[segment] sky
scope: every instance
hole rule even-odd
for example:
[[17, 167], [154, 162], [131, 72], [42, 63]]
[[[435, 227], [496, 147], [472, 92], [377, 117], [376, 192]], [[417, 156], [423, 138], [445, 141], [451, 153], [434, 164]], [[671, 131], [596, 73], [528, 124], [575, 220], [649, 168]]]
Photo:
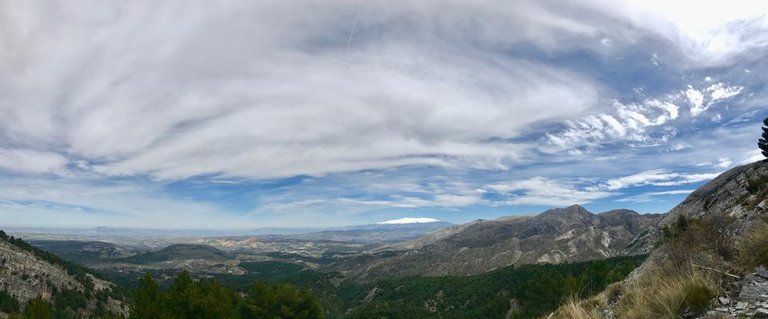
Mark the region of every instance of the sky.
[[756, 146], [762, 120], [768, 115], [768, 3], [759, 1], [579, 0], [454, 1], [238, 0], [35, 1], [0, 0], [0, 225], [20, 227], [113, 227], [231, 229], [267, 227], [325, 227], [432, 219], [456, 223], [538, 212], [577, 203], [596, 213], [623, 207], [645, 213], [665, 213], [698, 187], [730, 168], [763, 159]]

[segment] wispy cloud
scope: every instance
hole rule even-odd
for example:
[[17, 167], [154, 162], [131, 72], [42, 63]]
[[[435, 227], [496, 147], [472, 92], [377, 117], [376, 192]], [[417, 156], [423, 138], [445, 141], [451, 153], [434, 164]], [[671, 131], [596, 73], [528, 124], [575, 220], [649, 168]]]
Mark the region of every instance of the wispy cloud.
[[66, 158], [56, 153], [51, 152], [39, 151], [28, 149], [8, 149], [0, 148], [0, 169], [5, 169], [10, 171], [26, 173], [44, 173], [60, 175], [67, 174], [67, 166], [69, 162]]
[[682, 190], [676, 190], [656, 192], [649, 192], [617, 199], [617, 202], [631, 202], [640, 203], [651, 202], [656, 200], [660, 197], [670, 196], [677, 195], [686, 195], [691, 193], [695, 190], [691, 189], [684, 189]]
[[684, 92], [684, 94], [690, 104], [690, 114], [695, 117], [708, 110], [712, 105], [740, 94], [743, 89], [741, 86], [728, 86], [723, 83], [716, 83], [699, 91], [691, 86], [689, 86]]
[[[567, 150], [576, 151], [590, 151], [614, 143], [628, 143], [632, 146], [645, 147], [667, 143], [678, 134], [678, 127], [682, 125], [690, 125], [692, 118], [680, 118], [680, 105], [687, 105], [692, 117], [696, 117], [708, 110], [712, 106], [729, 100], [739, 95], [744, 88], [740, 86], [729, 85], [723, 82], [719, 82], [698, 90], [691, 85], [681, 93], [673, 91], [654, 98], [646, 98], [636, 103], [622, 103], [618, 101], [613, 102], [612, 112], [588, 116], [574, 120], [566, 121], [563, 128], [559, 131], [546, 134], [547, 139], [555, 151]], [[715, 117], [721, 116], [717, 113]]]
[[485, 190], [492, 191], [505, 197], [504, 203], [510, 205], [532, 205], [563, 206], [575, 204], [585, 204], [597, 199], [603, 198], [616, 194], [611, 192], [595, 190], [581, 189], [570, 183], [560, 182], [541, 177], [537, 177], [531, 179], [487, 186]]
[[719, 173], [689, 174], [675, 173], [660, 169], [658, 170], [652, 170], [603, 181], [596, 186], [588, 187], [592, 190], [616, 190], [630, 187], [646, 185], [659, 186], [676, 186], [700, 182], [710, 180], [719, 175]]

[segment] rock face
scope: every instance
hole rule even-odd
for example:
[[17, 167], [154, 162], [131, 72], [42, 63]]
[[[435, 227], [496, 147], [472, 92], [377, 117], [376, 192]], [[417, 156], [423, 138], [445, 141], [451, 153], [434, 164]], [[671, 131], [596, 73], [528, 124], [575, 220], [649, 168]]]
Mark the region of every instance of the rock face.
[[768, 183], [768, 160], [732, 168], [690, 194], [685, 200], [670, 211], [661, 219], [659, 227], [650, 228], [648, 232], [644, 233], [629, 245], [629, 252], [633, 254], [644, 254], [649, 252], [660, 236], [660, 226], [672, 224], [680, 216], [697, 219], [706, 218], [728, 218], [727, 233], [733, 237], [738, 237], [758, 220], [768, 205], [768, 193], [760, 187]]
[[367, 280], [382, 277], [421, 275], [432, 276], [476, 274], [516, 264], [574, 262], [624, 255], [626, 247], [636, 236], [657, 223], [661, 215], [644, 215], [628, 210], [616, 210], [595, 215], [580, 206], [574, 205], [566, 208], [550, 210], [535, 216], [509, 217], [491, 221], [477, 221], [439, 231], [420, 240], [414, 249], [378, 258], [369, 256], [348, 261], [335, 266], [340, 270], [360, 280]]
[[0, 287], [14, 296], [23, 304], [29, 300], [40, 295], [46, 296], [51, 294], [52, 289], [76, 289], [81, 290], [85, 288], [61, 267], [48, 263], [31, 253], [15, 246], [5, 241], [0, 241], [0, 263], [3, 265], [0, 268]]
[[[675, 222], [681, 215], [691, 219], [713, 220], [720, 221], [719, 225], [727, 236], [737, 242], [742, 239], [748, 230], [766, 216], [768, 205], [768, 160], [737, 167], [727, 171], [689, 195], [683, 202], [674, 208], [662, 218], [657, 226], [649, 229], [631, 243], [629, 249], [630, 253], [652, 252], [649, 258], [630, 276], [630, 280], [634, 280], [654, 268], [654, 264], [659, 264], [664, 258], [663, 254], [657, 250], [652, 251], [653, 245], [661, 236], [661, 228]], [[730, 277], [725, 277], [724, 286], [724, 294], [715, 300], [716, 305], [702, 318], [768, 318], [768, 271], [761, 267], [753, 273], [749, 273], [736, 280]]]
[[[34, 252], [4, 238], [0, 238], [0, 288], [18, 300], [22, 307], [31, 299], [41, 296], [45, 299], [50, 299], [60, 292], [65, 290], [81, 292], [86, 295], [85, 291], [99, 292], [103, 290], [112, 291], [114, 284], [98, 278], [88, 273], [80, 273], [80, 277], [76, 277], [61, 265], [50, 262]], [[127, 309], [123, 302], [109, 297], [99, 301], [92, 297], [88, 301], [88, 308], [80, 313], [83, 317], [89, 317], [89, 311], [99, 307], [115, 314], [123, 315], [127, 314]], [[2, 237], [6, 237], [3, 232]]]

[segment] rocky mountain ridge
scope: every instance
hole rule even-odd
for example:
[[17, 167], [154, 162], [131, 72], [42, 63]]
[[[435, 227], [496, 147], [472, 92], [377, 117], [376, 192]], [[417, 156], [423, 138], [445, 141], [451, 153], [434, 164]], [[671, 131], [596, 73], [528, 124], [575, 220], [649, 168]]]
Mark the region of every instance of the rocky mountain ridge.
[[768, 188], [762, 187], [768, 183], [768, 161], [758, 162], [732, 168], [690, 194], [686, 199], [667, 213], [660, 221], [658, 227], [649, 228], [647, 232], [638, 237], [634, 242], [630, 244], [629, 251], [634, 254], [648, 254], [661, 236], [661, 230], [664, 225], [671, 225], [680, 215], [690, 219], [715, 218], [728, 218], [726, 233], [732, 237], [739, 237], [752, 225], [757, 221], [768, 206]]
[[630, 243], [627, 252], [631, 254], [649, 254], [648, 258], [623, 282], [617, 283], [602, 293], [580, 304], [568, 303], [549, 317], [554, 318], [768, 318], [768, 273], [765, 269], [768, 263], [768, 160], [732, 168], [690, 194], [686, 199], [663, 216], [655, 226], [649, 228]]
[[627, 245], [638, 235], [653, 225], [660, 219], [661, 215], [644, 215], [628, 210], [615, 210], [595, 215], [577, 204], [566, 208], [553, 209], [534, 216], [509, 217], [490, 221], [477, 221], [440, 230], [415, 242], [411, 249], [398, 252], [381, 251], [333, 264], [332, 269], [340, 271], [353, 278], [364, 281], [377, 278], [419, 275], [432, 276], [476, 274], [511, 265], [537, 263], [556, 263], [591, 260], [624, 255]]
[[125, 304], [115, 292], [115, 285], [88, 272], [79, 266], [67, 263], [55, 256], [39, 250], [17, 238], [9, 237], [0, 231], [0, 288], [9, 295], [17, 300], [22, 308], [32, 299], [40, 297], [45, 300], [53, 301], [62, 294], [73, 295], [85, 298], [81, 308], [73, 307], [71, 314], [78, 318], [87, 318], [96, 313], [108, 313], [122, 315], [127, 314], [127, 308]]

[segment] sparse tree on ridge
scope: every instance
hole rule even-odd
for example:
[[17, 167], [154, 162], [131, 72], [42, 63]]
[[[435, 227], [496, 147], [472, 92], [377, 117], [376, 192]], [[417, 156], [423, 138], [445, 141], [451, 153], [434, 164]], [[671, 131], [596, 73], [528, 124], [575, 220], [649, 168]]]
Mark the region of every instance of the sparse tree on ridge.
[[766, 118], [763, 123], [764, 123], [762, 136], [763, 137], [759, 140], [758, 145], [761, 150], [763, 155], [768, 158], [768, 118]]

